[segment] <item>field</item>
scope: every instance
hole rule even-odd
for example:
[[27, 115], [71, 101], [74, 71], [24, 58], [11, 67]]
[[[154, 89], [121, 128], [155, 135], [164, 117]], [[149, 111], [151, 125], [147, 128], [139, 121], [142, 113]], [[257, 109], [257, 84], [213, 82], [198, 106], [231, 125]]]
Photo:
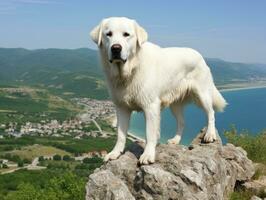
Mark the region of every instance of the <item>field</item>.
[[28, 121], [34, 122], [38, 122], [42, 120], [53, 119], [63, 120], [71, 117], [75, 115], [80, 109], [75, 105], [68, 101], [61, 98], [57, 96], [53, 95], [46, 90], [24, 87], [20, 87], [16, 88], [12, 87], [2, 87], [0, 90], [0, 120], [2, 124], [4, 123], [11, 122], [22, 123]]
[[[45, 160], [40, 161], [40, 165], [46, 167], [46, 169], [30, 171], [25, 169], [16, 171], [12, 173], [0, 175], [0, 199], [7, 200], [34, 199], [43, 200], [48, 198], [57, 200], [79, 200], [84, 199], [85, 191], [85, 184], [88, 176], [96, 168], [100, 166], [103, 162], [101, 158], [95, 157], [81, 161], [75, 161], [73, 157], [85, 152], [106, 150], [109, 151], [113, 148], [116, 140], [114, 136], [109, 138], [89, 137], [78, 139], [74, 139], [71, 137], [48, 137], [24, 136], [20, 138], [5, 138], [0, 140], [0, 156], [4, 157], [8, 154], [10, 154], [17, 159], [30, 159], [44, 155], [51, 154], [70, 155], [70, 159], [60, 160]], [[60, 196], [63, 194], [67, 196]]]
[[105, 150], [110, 151], [114, 145], [116, 140], [114, 136], [107, 138], [96, 137], [96, 138], [92, 137], [88, 137], [80, 139], [75, 139], [69, 136], [70, 137], [48, 137], [28, 136], [24, 136], [20, 138], [9, 138], [1, 139], [0, 142], [0, 152], [3, 152], [21, 148], [27, 146], [38, 144], [46, 146], [51, 146], [66, 151], [70, 153], [76, 153], [78, 154], [87, 152], [92, 151], [96, 151]]
[[34, 145], [23, 147], [22, 148], [18, 150], [18, 149], [11, 151], [4, 152], [5, 154], [8, 153], [12, 156], [15, 155], [19, 156], [21, 159], [25, 159], [32, 160], [37, 157], [42, 156], [51, 156], [55, 154], [61, 155], [62, 156], [67, 155], [71, 155], [70, 153], [60, 149], [55, 148], [55, 147], [39, 145], [40, 144], [34, 144]]

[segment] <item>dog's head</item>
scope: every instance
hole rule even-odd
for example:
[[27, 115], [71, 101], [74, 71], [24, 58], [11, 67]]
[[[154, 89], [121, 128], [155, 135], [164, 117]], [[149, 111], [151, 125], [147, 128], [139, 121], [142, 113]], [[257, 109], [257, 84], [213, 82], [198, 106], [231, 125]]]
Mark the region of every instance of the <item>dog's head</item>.
[[126, 63], [128, 59], [134, 56], [137, 50], [143, 43], [147, 41], [148, 36], [145, 30], [135, 21], [127, 18], [121, 17], [113, 17], [102, 20], [102, 22], [93, 29], [90, 34], [92, 39], [102, 50], [106, 52], [107, 58], [110, 63]]

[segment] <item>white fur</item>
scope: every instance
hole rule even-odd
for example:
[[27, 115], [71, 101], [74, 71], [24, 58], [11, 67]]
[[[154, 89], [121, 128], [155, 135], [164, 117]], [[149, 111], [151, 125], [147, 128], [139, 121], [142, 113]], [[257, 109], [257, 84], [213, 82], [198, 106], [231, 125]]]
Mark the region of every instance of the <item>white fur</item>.
[[[208, 119], [207, 131], [204, 137], [204, 142], [213, 142], [216, 138], [214, 110], [222, 111], [226, 105], [226, 102], [214, 85], [211, 73], [202, 56], [195, 50], [188, 48], [162, 48], [147, 41], [147, 32], [133, 20], [126, 18], [113, 17], [113, 18], [104, 19], [99, 25], [92, 30], [91, 35], [92, 39], [98, 44], [107, 81], [111, 97], [116, 106], [117, 111], [118, 129], [118, 138], [114, 149], [105, 157], [105, 161], [118, 158], [124, 150], [130, 115], [133, 110], [143, 111], [146, 119], [146, 146], [143, 153], [140, 158], [140, 163], [144, 164], [153, 163], [155, 160], [155, 150], [160, 134], [160, 110], [169, 105], [177, 121], [178, 127], [175, 137], [168, 141], [172, 144], [179, 144], [184, 127], [184, 123], [182, 111], [185, 104], [192, 101], [204, 109], [207, 115]], [[110, 53], [110, 49], [113, 44], [120, 44], [122, 47], [121, 57], [127, 62], [109, 62], [111, 57]], [[105, 36], [108, 31], [112, 31], [112, 37]], [[129, 37], [122, 36], [124, 32], [130, 33]]]

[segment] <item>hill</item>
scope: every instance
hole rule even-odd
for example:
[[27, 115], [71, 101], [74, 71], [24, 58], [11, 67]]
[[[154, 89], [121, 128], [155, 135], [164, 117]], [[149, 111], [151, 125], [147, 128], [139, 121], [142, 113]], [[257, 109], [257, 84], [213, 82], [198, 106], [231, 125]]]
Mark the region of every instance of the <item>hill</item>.
[[[103, 74], [100, 65], [97, 51], [85, 48], [75, 49], [45, 49], [29, 50], [21, 48], [0, 48], [0, 85], [26, 85], [44, 88], [56, 94], [66, 97], [88, 97], [100, 99], [108, 98], [108, 94], [105, 86]], [[262, 81], [266, 82], [266, 65], [262, 64], [250, 64], [227, 62], [219, 59], [207, 58], [207, 62], [210, 67], [217, 85], [221, 86], [225, 84], [231, 84], [247, 82], [254, 82], [256, 83]]]
[[5, 85], [27, 85], [46, 88], [55, 93], [65, 96], [74, 96], [98, 98], [107, 98], [107, 93], [104, 85], [103, 76], [101, 72], [101, 67], [99, 66], [97, 52], [89, 49], [77, 49], [73, 50], [59, 49], [50, 49], [28, 50], [20, 48], [14, 49], [0, 48], [0, 84]]
[[210, 58], [206, 58], [206, 61], [209, 67], [210, 67], [214, 77], [214, 79], [217, 85], [220, 85], [232, 83], [251, 82], [255, 82], [266, 81], [266, 64], [248, 64], [244, 63], [230, 62], [219, 59]]
[[81, 109], [70, 101], [65, 100], [58, 96], [53, 95], [46, 90], [40, 89], [36, 89], [25, 87], [15, 87], [11, 88], [9, 87], [1, 88], [0, 86], [0, 120], [2, 124], [11, 122], [22, 123], [29, 121], [34, 122], [38, 122], [42, 120], [55, 119], [64, 120], [73, 116], [79, 112]]

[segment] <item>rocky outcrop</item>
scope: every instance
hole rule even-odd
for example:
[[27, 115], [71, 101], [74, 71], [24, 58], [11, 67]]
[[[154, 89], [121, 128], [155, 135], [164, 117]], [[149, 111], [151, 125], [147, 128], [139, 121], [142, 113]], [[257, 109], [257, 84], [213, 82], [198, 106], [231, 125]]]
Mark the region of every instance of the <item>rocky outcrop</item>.
[[138, 159], [143, 151], [143, 143], [135, 143], [129, 147], [123, 155], [119, 159], [111, 161], [105, 164], [90, 175], [86, 188], [87, 191], [86, 196], [86, 200], [113, 200], [154, 199], [158, 200], [165, 199], [192, 200], [219, 200], [228, 199], [229, 194], [233, 191], [235, 185], [249, 180], [254, 175], [254, 168], [251, 161], [247, 157], [246, 153], [243, 149], [230, 144], [223, 146], [219, 138], [215, 143], [207, 144], [201, 143], [204, 133], [203, 129], [200, 134], [194, 140], [189, 147], [178, 145], [171, 145], [161, 144], [157, 146], [157, 150], [156, 163], [149, 165], [145, 165], [139, 166]]

